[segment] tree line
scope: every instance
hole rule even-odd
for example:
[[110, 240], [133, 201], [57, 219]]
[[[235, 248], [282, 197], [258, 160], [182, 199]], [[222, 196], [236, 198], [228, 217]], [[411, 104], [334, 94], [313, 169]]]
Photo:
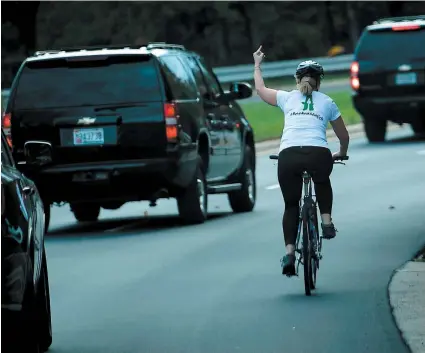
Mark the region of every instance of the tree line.
[[220, 2], [127, 2], [113, 1], [109, 2], [9, 1], [2, 3], [2, 87], [9, 87], [20, 62], [37, 50], [79, 46], [119, 44], [142, 44], [153, 41], [161, 41], [182, 44], [204, 56], [212, 66], [224, 66], [249, 63], [253, 60], [251, 55], [261, 43], [269, 61], [293, 59], [314, 56], [325, 56], [333, 45], [342, 45], [348, 53], [352, 52], [359, 35], [365, 26], [382, 17], [425, 14], [425, 2], [405, 2], [401, 1], [381, 2], [335, 2], [331, 1], [313, 2], [279, 2]]

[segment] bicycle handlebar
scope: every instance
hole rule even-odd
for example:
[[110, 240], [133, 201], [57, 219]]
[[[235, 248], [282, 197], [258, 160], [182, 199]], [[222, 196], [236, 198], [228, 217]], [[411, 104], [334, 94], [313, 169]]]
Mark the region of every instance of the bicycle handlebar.
[[[338, 157], [333, 157], [334, 162], [337, 161], [341, 161], [348, 160], [349, 158], [349, 156], [342, 156]], [[278, 160], [278, 156], [277, 154], [273, 154], [268, 157], [272, 160]]]

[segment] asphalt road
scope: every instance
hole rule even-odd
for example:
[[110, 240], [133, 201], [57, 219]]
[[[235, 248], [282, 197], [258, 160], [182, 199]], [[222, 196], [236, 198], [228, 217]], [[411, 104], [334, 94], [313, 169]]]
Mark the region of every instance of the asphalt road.
[[[258, 157], [258, 202], [254, 213], [238, 215], [231, 214], [225, 195], [211, 198], [212, 219], [203, 225], [184, 227], [178, 224], [175, 201], [163, 201], [153, 210], [144, 203], [129, 204], [117, 211], [103, 211], [99, 225], [77, 226], [67, 208], [54, 209], [52, 213], [52, 228], [47, 240], [47, 248], [53, 317], [53, 337], [52, 353], [193, 353], [225, 353], [229, 352], [260, 353], [284, 352], [349, 353], [408, 353], [392, 319], [387, 298], [387, 285], [393, 270], [409, 258], [424, 241], [425, 142], [399, 138], [411, 135], [408, 130], [392, 133], [392, 140], [382, 146], [369, 146], [362, 138], [353, 141], [347, 166], [336, 165], [332, 177], [334, 192], [334, 221], [339, 231], [336, 239], [324, 243], [324, 257], [318, 277], [318, 289], [313, 297], [304, 296], [303, 279], [288, 279], [281, 275], [279, 261], [285, 249], [281, 232], [282, 197], [276, 186], [276, 168], [266, 156]], [[151, 216], [143, 218], [143, 213], [147, 208]]]

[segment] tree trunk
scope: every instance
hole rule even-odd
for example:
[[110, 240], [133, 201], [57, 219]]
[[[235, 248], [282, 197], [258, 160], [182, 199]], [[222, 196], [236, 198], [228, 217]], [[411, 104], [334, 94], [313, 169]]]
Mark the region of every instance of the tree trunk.
[[331, 2], [329, 1], [325, 1], [325, 7], [326, 19], [328, 26], [328, 37], [331, 44], [331, 46], [337, 45], [336, 40], [336, 30], [331, 11]]
[[252, 29], [251, 20], [246, 9], [247, 4], [245, 3], [230, 3], [229, 7], [230, 9], [232, 8], [238, 11], [244, 20], [246, 37], [248, 38], [249, 45], [251, 49], [251, 51], [254, 45]]
[[356, 46], [360, 32], [359, 34], [359, 27], [356, 15], [356, 3], [347, 1], [345, 4], [346, 4], [349, 23], [349, 28], [351, 43], [352, 48], [351, 52], [353, 52]]

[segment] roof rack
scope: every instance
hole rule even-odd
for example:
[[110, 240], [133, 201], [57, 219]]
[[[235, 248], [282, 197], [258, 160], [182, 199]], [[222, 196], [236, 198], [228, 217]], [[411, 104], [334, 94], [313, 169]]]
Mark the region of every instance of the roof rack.
[[176, 49], [183, 50], [187, 49], [182, 45], [174, 44], [169, 44], [165, 42], [151, 42], [153, 43], [148, 43], [147, 47], [148, 51], [150, 49]]
[[57, 48], [59, 49], [47, 50], [39, 51], [35, 52], [35, 56], [47, 54], [51, 54], [63, 52], [83, 51], [90, 50], [106, 50], [111, 49], [109, 50], [118, 49], [140, 49], [144, 47], [146, 45], [126, 45], [122, 44], [124, 45], [103, 45], [89, 46], [67, 47]]
[[168, 44], [164, 42], [153, 42], [148, 44], [140, 45], [141, 44], [135, 45], [134, 44], [128, 45], [123, 44], [121, 45], [103, 45], [89, 46], [69, 47], [65, 47], [57, 49], [37, 51], [35, 52], [34, 56], [38, 56], [48, 54], [56, 54], [62, 52], [86, 51], [91, 50], [102, 50], [125, 49], [140, 49], [145, 48], [149, 50], [152, 49], [174, 49], [185, 50], [186, 48], [182, 45], [172, 44]]
[[382, 18], [377, 20], [372, 23], [374, 24], [380, 24], [387, 23], [402, 22], [421, 21], [425, 21], [425, 15], [416, 15], [414, 16], [410, 16], [392, 17]]

